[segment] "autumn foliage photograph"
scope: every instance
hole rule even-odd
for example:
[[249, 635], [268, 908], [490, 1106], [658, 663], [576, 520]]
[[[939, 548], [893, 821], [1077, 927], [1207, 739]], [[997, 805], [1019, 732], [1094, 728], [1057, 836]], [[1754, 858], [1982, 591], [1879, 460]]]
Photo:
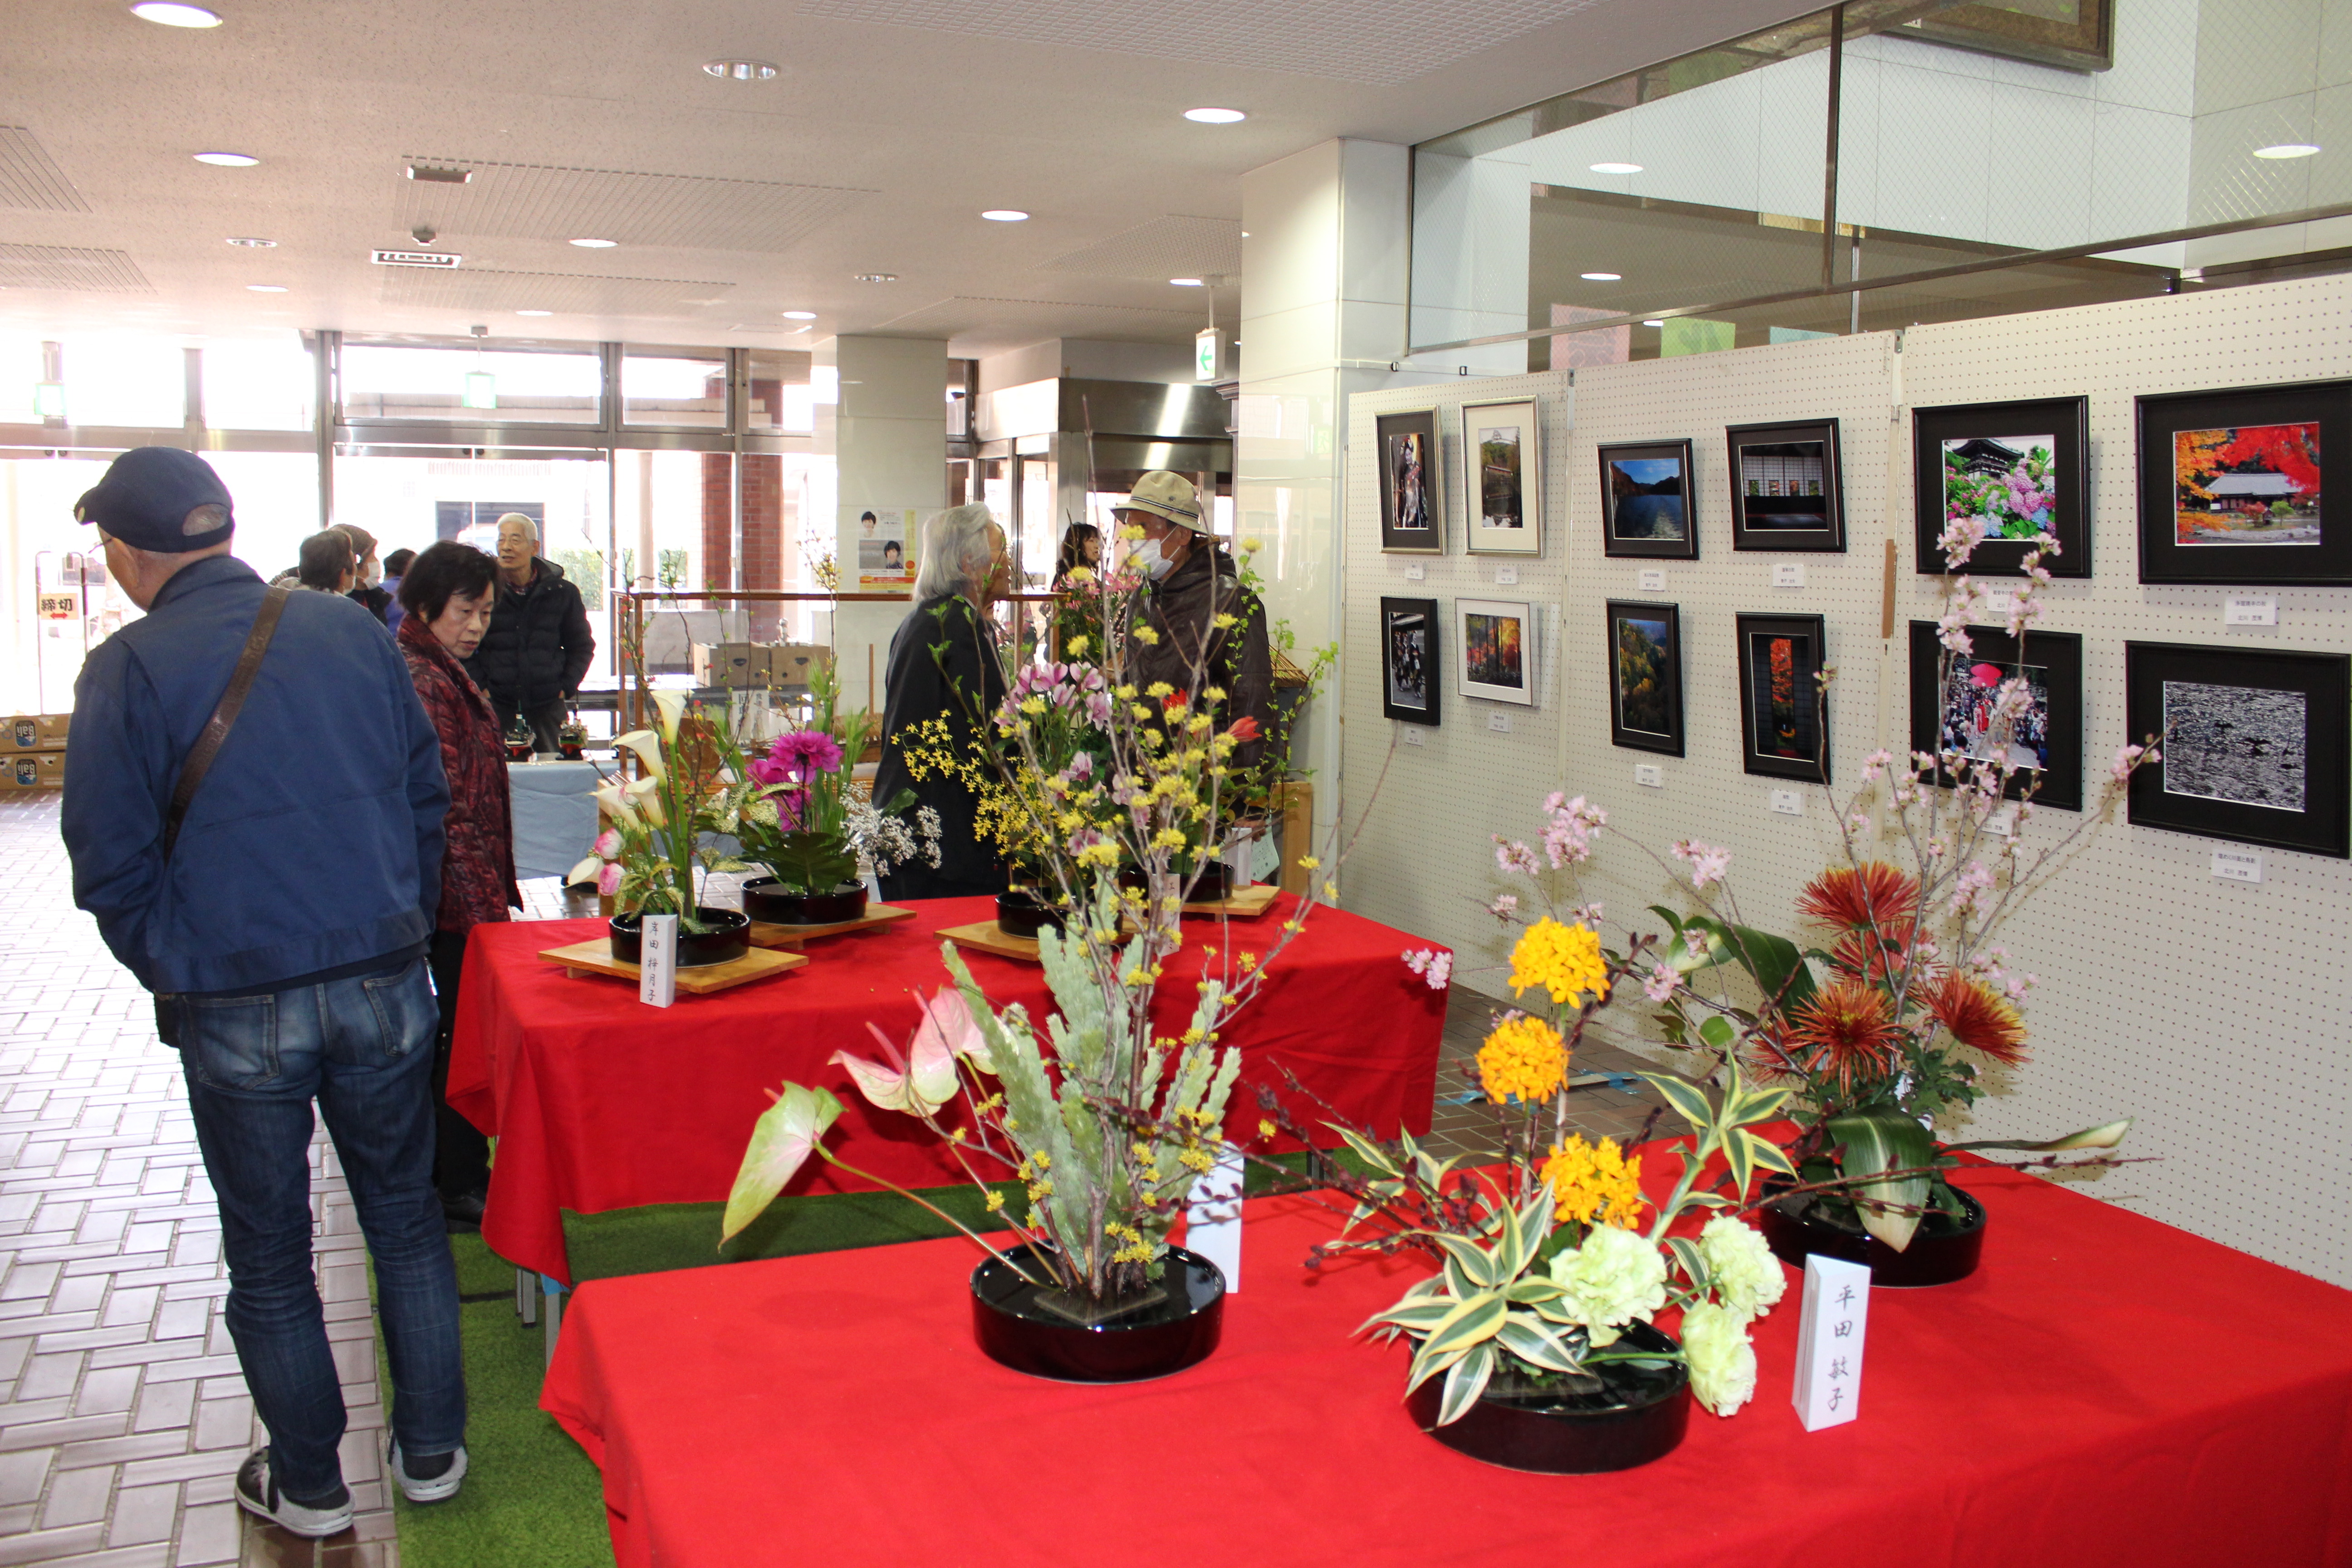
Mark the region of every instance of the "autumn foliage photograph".
[[2173, 441], [2176, 491], [2176, 542], [2181, 545], [2233, 544], [2317, 545], [2321, 542], [2320, 487], [2320, 426], [2314, 422], [2176, 431]]

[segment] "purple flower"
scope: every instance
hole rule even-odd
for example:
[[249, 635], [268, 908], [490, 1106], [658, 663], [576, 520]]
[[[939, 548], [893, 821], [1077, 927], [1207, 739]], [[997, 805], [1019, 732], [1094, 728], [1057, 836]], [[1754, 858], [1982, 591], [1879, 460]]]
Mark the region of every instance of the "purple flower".
[[752, 778], [762, 784], [804, 784], [818, 773], [838, 772], [844, 761], [841, 747], [831, 735], [816, 731], [798, 731], [781, 735], [772, 743], [765, 758], [751, 762], [746, 766]]

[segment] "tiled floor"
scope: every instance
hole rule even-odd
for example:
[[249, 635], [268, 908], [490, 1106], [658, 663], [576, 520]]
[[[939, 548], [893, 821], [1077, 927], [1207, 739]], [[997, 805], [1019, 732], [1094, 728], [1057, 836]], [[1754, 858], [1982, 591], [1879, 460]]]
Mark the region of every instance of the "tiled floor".
[[392, 1568], [398, 1556], [377, 1453], [382, 1426], [362, 1243], [331, 1149], [321, 1135], [312, 1155], [320, 1277], [351, 1422], [341, 1462], [360, 1510], [352, 1532], [316, 1544], [247, 1521], [230, 1497], [235, 1468], [262, 1438], [219, 1312], [227, 1289], [215, 1205], [202, 1169], [174, 1055], [155, 1039], [149, 999], [104, 949], [89, 919], [73, 909], [54, 792], [0, 797], [0, 904], [8, 913], [0, 946], [0, 1565], [67, 1563], [80, 1568], [192, 1568], [200, 1564]]
[[[1496, 1148], [1494, 1117], [1477, 1086], [1475, 1054], [1505, 1004], [1456, 986], [1450, 995], [1430, 1145], [1438, 1155]], [[1627, 1076], [1638, 1071], [1661, 1071], [1659, 1065], [1594, 1039], [1590, 1031], [1571, 1059], [1569, 1127], [1594, 1142], [1605, 1135], [1629, 1143], [1659, 1101], [1654, 1092]]]

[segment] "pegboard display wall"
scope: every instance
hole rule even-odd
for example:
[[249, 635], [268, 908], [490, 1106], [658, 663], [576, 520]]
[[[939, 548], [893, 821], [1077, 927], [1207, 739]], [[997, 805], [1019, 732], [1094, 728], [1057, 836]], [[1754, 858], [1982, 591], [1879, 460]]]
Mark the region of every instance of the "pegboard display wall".
[[[1750, 921], [1788, 930], [1796, 890], [1836, 853], [1834, 815], [1819, 786], [1805, 786], [1802, 816], [1771, 813], [1772, 781], [1741, 772], [1734, 616], [1744, 611], [1822, 614], [1838, 677], [1831, 717], [1833, 792], [1845, 800], [1870, 750], [1907, 743], [1907, 622], [1938, 615], [1939, 580], [1916, 573], [1910, 502], [1912, 406], [2087, 395], [2094, 578], [2053, 584], [2041, 626], [2084, 637], [2085, 806], [2123, 742], [2126, 640], [2337, 651], [2352, 648], [2352, 588], [2279, 589], [2276, 627], [2225, 627], [2225, 587], [2146, 587], [2137, 583], [2133, 397], [2142, 395], [2352, 375], [2352, 280], [2323, 279], [1612, 366], [1565, 373], [1369, 394], [1354, 399], [1349, 466], [1344, 792], [1350, 824], [1370, 814], [1344, 881], [1349, 907], [1457, 948], [1464, 984], [1500, 995], [1504, 935], [1482, 906], [1508, 885], [1494, 868], [1491, 835], [1528, 836], [1541, 795], [1557, 786], [1594, 798], [1634, 841], [1658, 848], [1689, 836], [1732, 849], [1732, 887]], [[2042, 981], [2026, 1005], [2032, 1058], [1976, 1108], [1979, 1136], [2050, 1135], [2128, 1113], [2138, 1119], [2126, 1152], [2158, 1157], [2084, 1184], [2085, 1192], [2337, 1283], [2352, 1284], [2352, 971], [2343, 933], [2352, 909], [2352, 864], [2269, 848], [2260, 885], [2213, 879], [2210, 840], [2126, 825], [2120, 806], [2085, 850], [1995, 939]], [[1849, 552], [1843, 555], [1732, 552], [1725, 426], [1819, 416], [1840, 419]], [[1518, 587], [1496, 587], [1496, 557], [1463, 555], [1459, 405], [1532, 392], [1545, 398], [1545, 553], [1517, 563]], [[1610, 745], [1604, 602], [1615, 596], [1681, 605], [1687, 754], [1680, 760]], [[1702, 558], [1696, 562], [1613, 560], [1601, 554], [1596, 444], [1691, 438]], [[1451, 602], [1464, 594], [1556, 603], [1561, 629], [1544, 645], [1538, 710], [1510, 709], [1511, 734], [1486, 729], [1487, 703], [1462, 699]], [[1380, 554], [1372, 416], [1435, 403], [1439, 412], [1451, 552], [1441, 558]], [[1377, 603], [1382, 594], [1438, 598], [1447, 619], [1443, 727], [1391, 753], [1397, 725], [1381, 717]], [[1659, 899], [1666, 880], [1634, 842], [1611, 837], [1588, 868], [1588, 892], [1607, 901], [1612, 929]], [[1896, 543], [1895, 637], [1878, 638], [1885, 541]], [[2071, 828], [2076, 816], [2050, 810], [2026, 830], [2029, 848]], [[1803, 588], [1771, 587], [1773, 564], [1803, 564]], [[1664, 788], [1635, 785], [1636, 763], [1660, 766]], [[1665, 572], [1664, 593], [1637, 590], [1643, 568]]]

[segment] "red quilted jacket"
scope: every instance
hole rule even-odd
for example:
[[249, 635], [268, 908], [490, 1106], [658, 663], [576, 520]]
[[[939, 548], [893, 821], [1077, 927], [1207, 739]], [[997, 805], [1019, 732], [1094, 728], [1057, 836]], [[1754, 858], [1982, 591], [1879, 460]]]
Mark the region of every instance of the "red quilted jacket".
[[509, 780], [500, 731], [489, 702], [454, 655], [440, 644], [419, 616], [404, 617], [396, 638], [425, 710], [437, 731], [452, 800], [445, 822], [446, 838], [437, 918], [438, 930], [462, 932], [476, 924], [509, 920], [509, 907], [522, 905], [514, 873]]

